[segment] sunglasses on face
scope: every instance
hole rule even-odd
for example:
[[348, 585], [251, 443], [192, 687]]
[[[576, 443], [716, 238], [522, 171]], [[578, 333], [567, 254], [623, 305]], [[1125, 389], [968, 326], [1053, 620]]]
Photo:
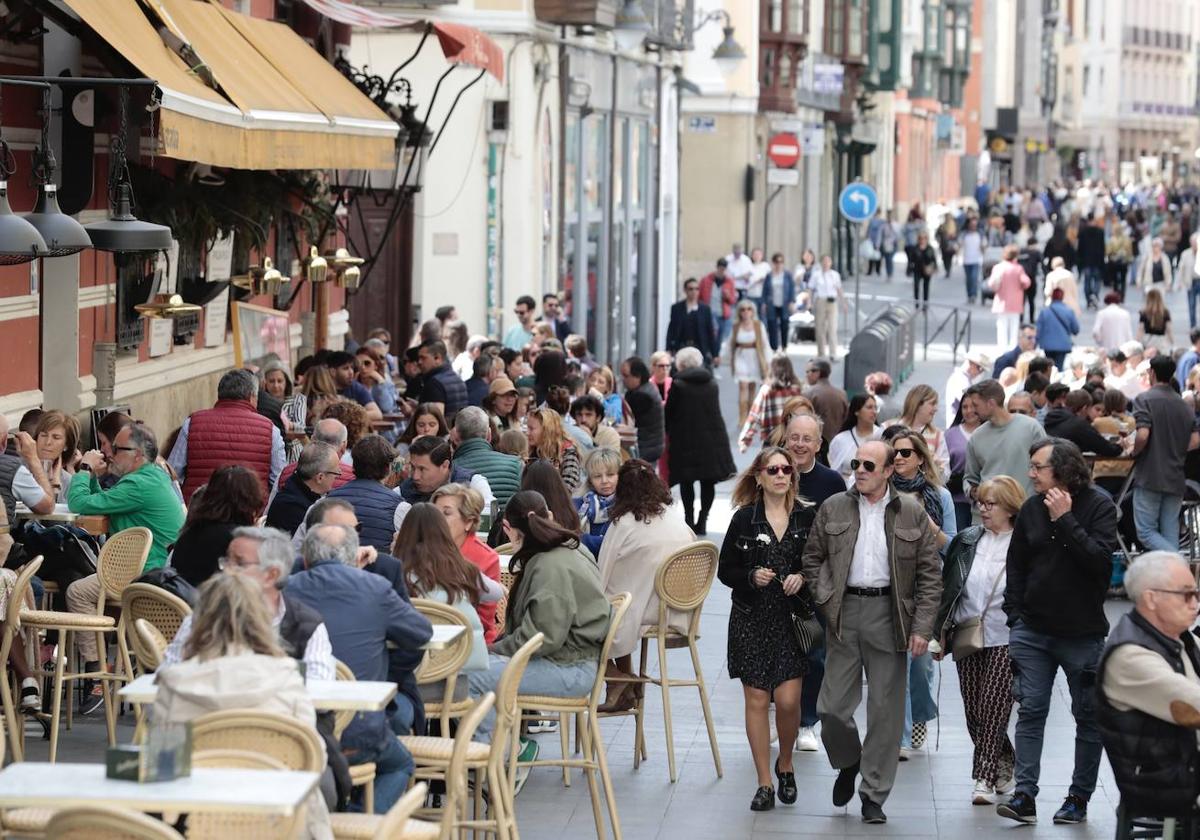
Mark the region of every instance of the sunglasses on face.
[[867, 460], [852, 459], [850, 463], [852, 470], [857, 471], [860, 467], [869, 473], [874, 472], [877, 466], [875, 462]]
[[784, 464], [786, 465], [775, 465], [764, 467], [762, 471], [773, 477], [781, 474], [787, 476], [791, 476], [793, 473], [793, 467], [790, 465]]
[[907, 459], [913, 456], [916, 450], [912, 448], [897, 448], [895, 451], [896, 455]]

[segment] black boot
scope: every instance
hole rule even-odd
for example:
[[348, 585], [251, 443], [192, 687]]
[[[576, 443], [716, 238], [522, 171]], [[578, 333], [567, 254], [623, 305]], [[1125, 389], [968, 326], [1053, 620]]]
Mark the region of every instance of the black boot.
[[706, 526], [707, 520], [707, 512], [702, 512], [696, 522], [694, 527], [692, 529], [696, 536], [706, 536], [707, 534]]

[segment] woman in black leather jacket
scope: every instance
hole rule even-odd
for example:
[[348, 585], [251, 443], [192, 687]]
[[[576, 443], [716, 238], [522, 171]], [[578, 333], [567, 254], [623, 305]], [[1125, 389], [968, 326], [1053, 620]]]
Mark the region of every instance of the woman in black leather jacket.
[[718, 574], [721, 581], [732, 589], [732, 608], [729, 622], [727, 663], [730, 676], [742, 680], [745, 700], [746, 727], [759, 784], [750, 807], [758, 812], [775, 807], [775, 792], [770, 773], [769, 705], [774, 698], [780, 755], [773, 768], [779, 781], [779, 798], [788, 805], [796, 801], [797, 791], [792, 762], [792, 752], [799, 728], [802, 679], [809, 662], [797, 643], [790, 619], [791, 601], [801, 589], [800, 560], [817, 507], [798, 495], [798, 477], [792, 455], [784, 449], [766, 446], [739, 478], [733, 493], [734, 513], [721, 550]]

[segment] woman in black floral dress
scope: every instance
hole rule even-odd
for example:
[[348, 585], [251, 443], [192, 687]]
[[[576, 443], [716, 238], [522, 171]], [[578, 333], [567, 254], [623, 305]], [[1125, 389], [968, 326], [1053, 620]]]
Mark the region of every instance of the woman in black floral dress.
[[792, 600], [801, 589], [800, 562], [808, 532], [817, 508], [798, 494], [796, 468], [791, 454], [782, 448], [765, 447], [738, 480], [732, 496], [736, 508], [721, 549], [718, 578], [732, 589], [732, 607], [729, 625], [727, 661], [729, 675], [743, 682], [747, 734], [758, 777], [758, 787], [751, 804], [752, 811], [773, 809], [776, 795], [771, 778], [769, 721], [769, 703], [775, 702], [779, 755], [773, 769], [779, 781], [779, 798], [786, 804], [794, 803], [797, 793], [792, 762], [792, 752], [800, 721], [801, 683], [809, 662], [797, 643], [790, 620]]

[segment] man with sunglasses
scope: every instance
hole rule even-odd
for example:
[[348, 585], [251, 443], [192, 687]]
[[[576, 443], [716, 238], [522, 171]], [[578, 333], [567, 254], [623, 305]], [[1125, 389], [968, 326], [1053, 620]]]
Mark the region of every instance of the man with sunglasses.
[[[875, 825], [887, 822], [882, 806], [891, 791], [899, 759], [899, 746], [904, 724], [908, 652], [917, 657], [927, 651], [941, 594], [941, 569], [935, 530], [921, 503], [891, 487], [894, 451], [883, 441], [869, 441], [860, 446], [852, 463], [855, 487], [828, 498], [818, 511], [803, 553], [803, 578], [814, 583], [814, 593], [827, 625], [825, 672], [818, 703], [822, 738], [831, 765], [839, 771], [833, 790], [833, 804], [845, 806], [853, 796], [855, 778], [861, 771], [862, 779], [858, 787], [864, 822]], [[864, 669], [867, 676], [867, 733], [861, 739], [853, 716], [861, 700]]]
[[1098, 668], [1097, 715], [1105, 747], [1125, 807], [1132, 813], [1188, 816], [1194, 810], [1198, 780], [1196, 770], [1197, 731], [1200, 727], [1200, 654], [1192, 628], [1200, 605], [1200, 593], [1187, 562], [1176, 553], [1154, 551], [1140, 555], [1126, 571], [1125, 587], [1135, 607], [1121, 618], [1108, 639]]
[[536, 313], [536, 303], [532, 296], [522, 295], [517, 300], [513, 311], [519, 322], [508, 329], [503, 338], [503, 346], [518, 352], [522, 351], [533, 339], [532, 329], [534, 324]]
[[1096, 670], [1108, 629], [1104, 606], [1112, 569], [1112, 554], [1117, 548], [1117, 511], [1111, 497], [1094, 487], [1089, 468], [1076, 444], [1061, 438], [1050, 438], [1033, 444], [1028, 451], [1027, 476], [1034, 490], [1018, 512], [1007, 557], [1007, 578], [1003, 604], [1010, 630], [1009, 656], [1014, 676], [1013, 693], [1018, 705], [1015, 746], [1015, 790], [1011, 799], [996, 806], [998, 815], [1026, 824], [1035, 823], [1045, 725], [1056, 675], [1060, 668], [1066, 676], [1076, 725], [1073, 775], [1065, 802], [1053, 817], [1056, 824], [1076, 824], [1086, 820], [1088, 801], [1095, 788], [1103, 749], [1093, 707]]

